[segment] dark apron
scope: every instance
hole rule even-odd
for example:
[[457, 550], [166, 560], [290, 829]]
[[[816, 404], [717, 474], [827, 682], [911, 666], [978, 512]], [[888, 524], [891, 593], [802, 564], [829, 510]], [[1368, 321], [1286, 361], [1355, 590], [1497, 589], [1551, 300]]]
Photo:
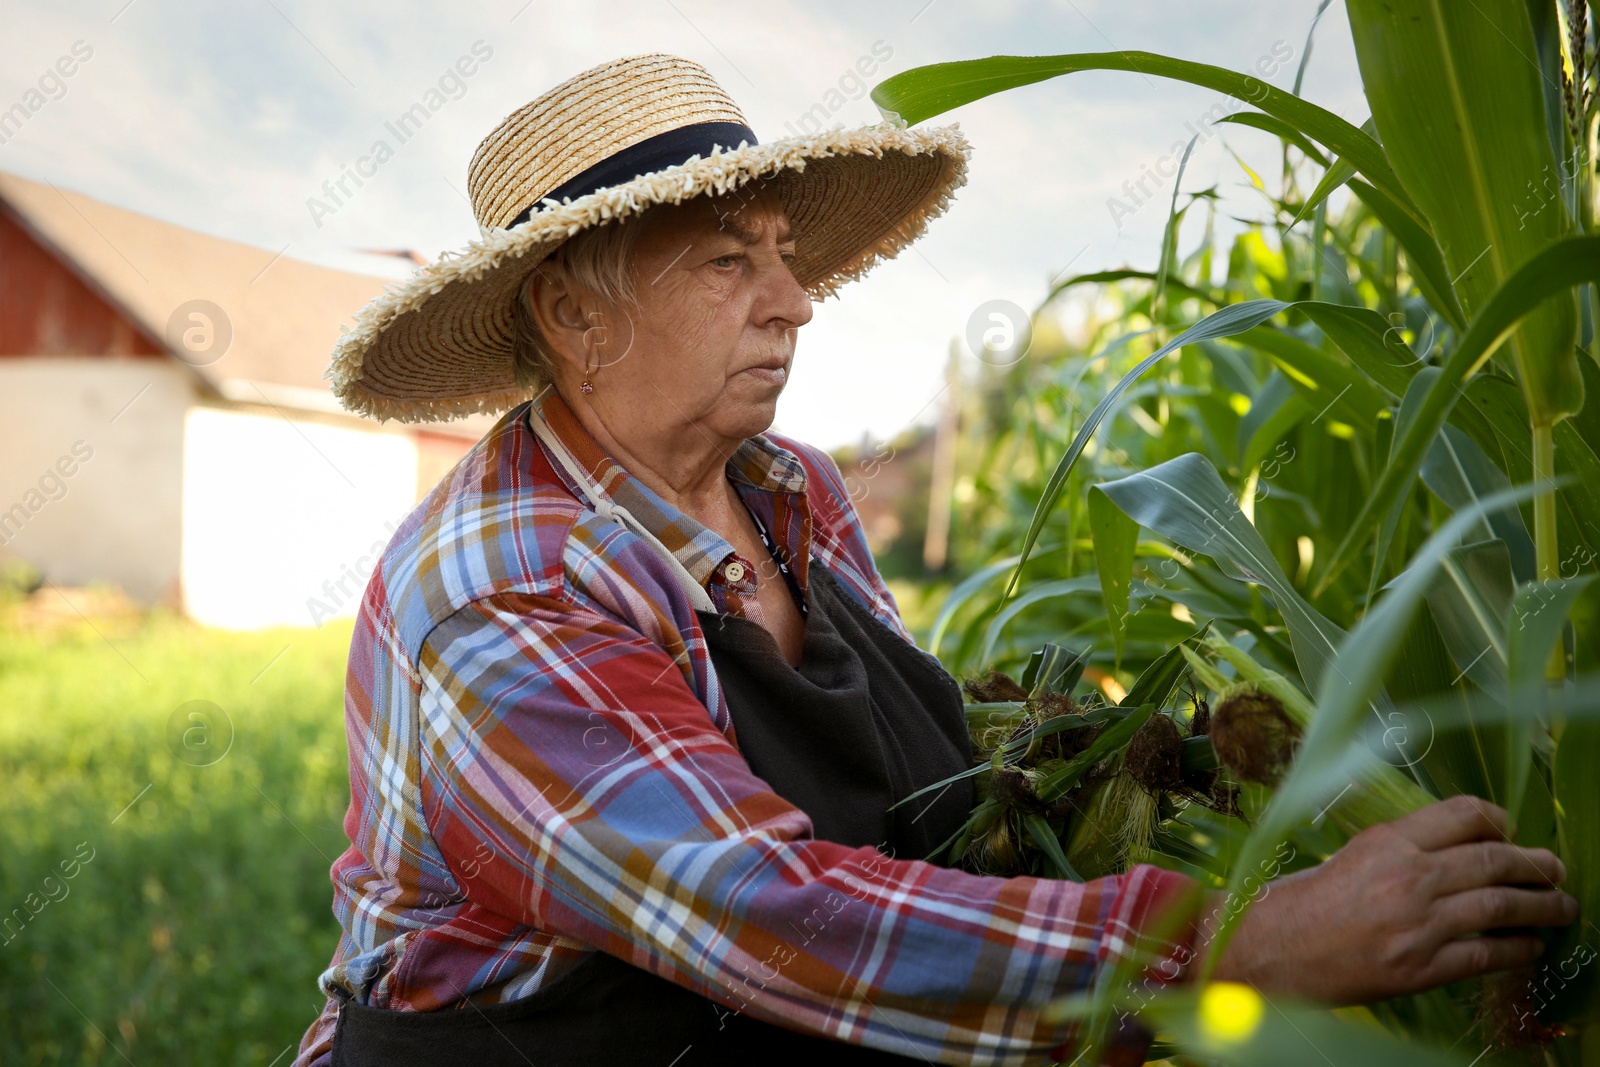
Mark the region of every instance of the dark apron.
[[[739, 749], [757, 775], [812, 818], [815, 838], [855, 846], [877, 846], [897, 859], [922, 859], [957, 831], [972, 807], [971, 779], [889, 811], [895, 800], [972, 766], [959, 687], [934, 659], [893, 632], [846, 592], [826, 565], [812, 559], [801, 665], [791, 668], [764, 627], [738, 616], [697, 611], [732, 718]], [[412, 1064], [507, 1067], [627, 1064], [631, 1067], [685, 1067], [800, 1061], [842, 1065], [926, 1062], [791, 1031], [738, 1012], [599, 950], [561, 979], [527, 998], [501, 1004], [417, 1013], [377, 1009], [349, 1001], [341, 1008], [332, 1053], [334, 1067], [402, 1067]]]

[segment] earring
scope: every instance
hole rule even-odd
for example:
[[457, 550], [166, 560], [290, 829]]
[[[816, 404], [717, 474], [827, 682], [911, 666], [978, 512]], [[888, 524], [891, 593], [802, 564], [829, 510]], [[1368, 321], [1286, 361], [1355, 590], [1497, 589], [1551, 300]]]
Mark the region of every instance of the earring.
[[581, 381], [580, 390], [583, 395], [593, 394], [593, 386], [589, 375], [595, 372], [589, 369], [590, 358], [594, 355], [589, 335], [591, 331], [584, 333], [583, 344], [585, 351], [585, 365], [586, 377]]

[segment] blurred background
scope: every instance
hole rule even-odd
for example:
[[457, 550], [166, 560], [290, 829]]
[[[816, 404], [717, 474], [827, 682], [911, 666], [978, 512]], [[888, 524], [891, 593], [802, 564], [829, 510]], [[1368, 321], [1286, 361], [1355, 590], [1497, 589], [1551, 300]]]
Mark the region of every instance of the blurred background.
[[[1365, 109], [1341, 5], [1327, 7], [1306, 55], [1318, 3], [905, 2], [777, 2], [738, 9], [701, 0], [559, 5], [544, 0], [428, 5], [256, 0], [229, 6], [170, 0], [52, 4], [0, 0], [0, 468], [0, 1063], [284, 1064], [322, 1001], [315, 982], [336, 942], [326, 870], [346, 843], [340, 824], [348, 796], [340, 690], [351, 615], [391, 530], [489, 425], [486, 418], [418, 428], [365, 422], [342, 413], [320, 377], [341, 325], [384, 286], [478, 234], [463, 190], [472, 149], [504, 115], [574, 72], [624, 54], [668, 50], [704, 63], [741, 104], [762, 140], [880, 118], [866, 93], [878, 80], [922, 64], [977, 56], [1145, 49], [1249, 71], [1308, 97], [1358, 123]], [[960, 471], [961, 442], [980, 434], [985, 385], [1002, 369], [1099, 344], [1117, 295], [1051, 295], [1067, 275], [1159, 262], [1180, 156], [1193, 140], [1182, 189], [1210, 190], [1205, 227], [1178, 234], [1180, 252], [1218, 247], [1258, 226], [1260, 176], [1280, 167], [1276, 141], [1218, 120], [1242, 108], [1237, 99], [1135, 74], [1089, 74], [980, 101], [954, 114], [975, 147], [969, 183], [920, 244], [824, 305], [805, 331], [777, 428], [835, 451], [908, 620], [926, 636], [949, 589], [1008, 545], [1038, 496], [985, 489]]]

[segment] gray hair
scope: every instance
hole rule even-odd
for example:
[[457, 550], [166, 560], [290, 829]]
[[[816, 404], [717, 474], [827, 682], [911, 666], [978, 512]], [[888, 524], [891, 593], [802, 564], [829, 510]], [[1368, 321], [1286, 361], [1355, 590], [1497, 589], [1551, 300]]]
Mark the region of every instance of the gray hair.
[[[639, 216], [587, 228], [560, 244], [534, 271], [560, 277], [570, 285], [587, 289], [611, 304], [638, 309], [633, 273], [634, 252], [641, 226]], [[518, 288], [514, 310], [513, 369], [518, 385], [534, 391], [553, 381], [556, 356], [538, 326], [529, 297], [527, 279]]]

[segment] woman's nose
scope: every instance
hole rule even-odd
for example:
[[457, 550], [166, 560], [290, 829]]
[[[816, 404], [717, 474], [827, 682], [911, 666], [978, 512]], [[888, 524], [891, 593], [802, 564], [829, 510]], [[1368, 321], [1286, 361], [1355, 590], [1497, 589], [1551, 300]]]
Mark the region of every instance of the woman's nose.
[[812, 299], [795, 278], [788, 265], [773, 249], [769, 256], [765, 256], [761, 271], [763, 291], [762, 305], [771, 320], [780, 320], [785, 327], [800, 327], [810, 321], [813, 314]]

